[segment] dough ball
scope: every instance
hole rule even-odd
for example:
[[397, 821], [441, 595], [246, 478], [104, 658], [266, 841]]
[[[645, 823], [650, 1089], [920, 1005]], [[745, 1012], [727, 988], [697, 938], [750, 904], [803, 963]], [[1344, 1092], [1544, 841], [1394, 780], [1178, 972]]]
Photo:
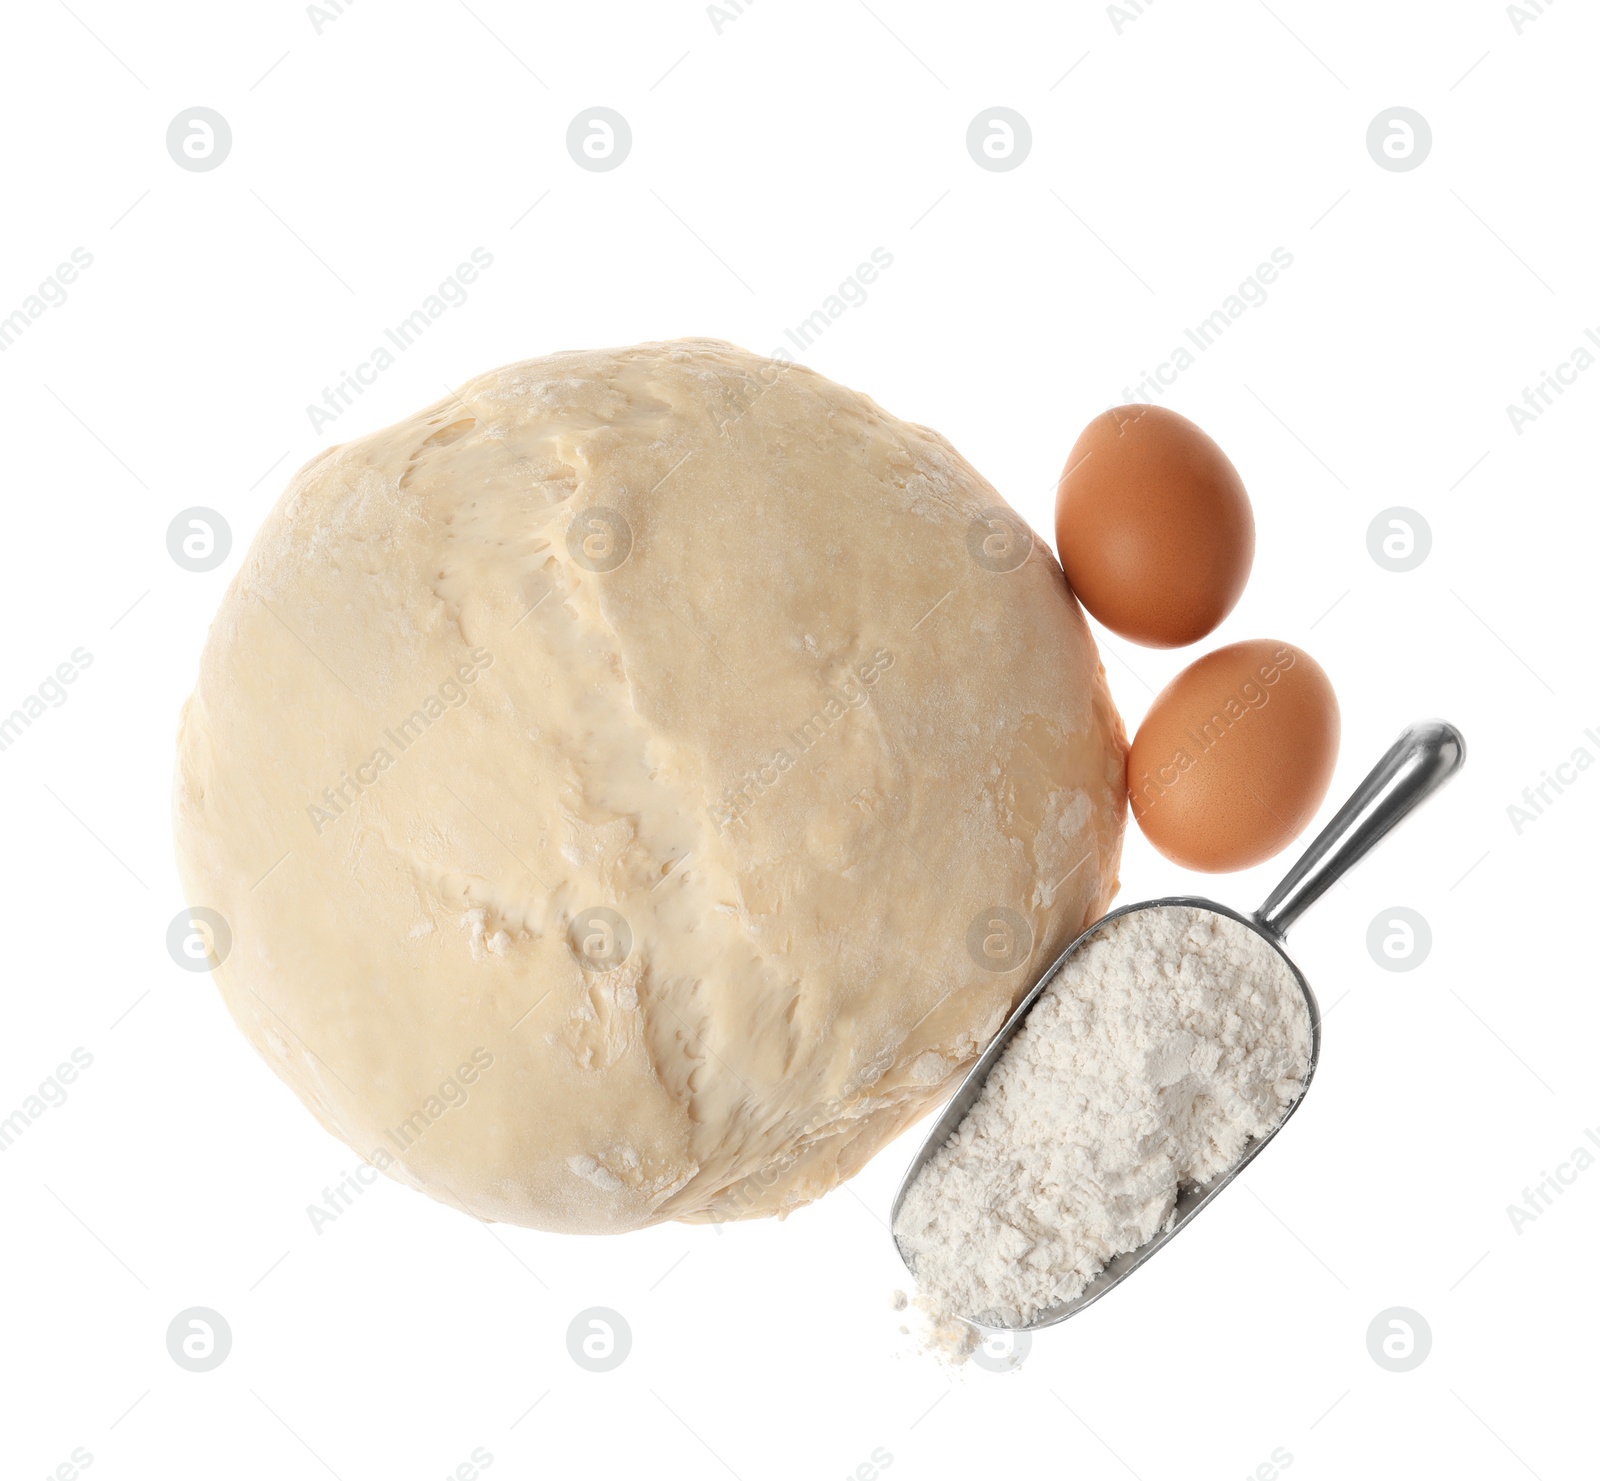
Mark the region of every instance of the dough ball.
[[788, 1212], [830, 1190], [944, 1096], [1042, 969], [1113, 896], [1125, 814], [1125, 738], [1085, 623], [1050, 552], [944, 439], [807, 370], [704, 339], [535, 359], [485, 374], [409, 420], [321, 455], [296, 476], [256, 539], [215, 620], [180, 734], [174, 822], [187, 899], [227, 919], [233, 944], [214, 974], [233, 1016], [270, 1065], [331, 1131], [389, 1174], [480, 1218], [579, 1233]]

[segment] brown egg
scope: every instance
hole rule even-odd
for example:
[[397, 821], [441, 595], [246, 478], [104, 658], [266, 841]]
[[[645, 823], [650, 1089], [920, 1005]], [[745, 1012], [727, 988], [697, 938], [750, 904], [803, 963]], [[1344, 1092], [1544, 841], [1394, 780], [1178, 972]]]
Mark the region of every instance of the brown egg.
[[1325, 671], [1301, 649], [1271, 640], [1249, 640], [1211, 651], [1180, 672], [1154, 700], [1129, 749], [1127, 772], [1131, 808], [1146, 837], [1167, 858], [1196, 871], [1223, 872], [1245, 868], [1271, 858], [1297, 837], [1312, 819], [1327, 790], [1339, 749], [1340, 721], [1337, 699]]
[[1162, 406], [1129, 404], [1105, 412], [1088, 424], [1072, 450], [1057, 488], [1056, 547], [1069, 583], [1084, 607], [1113, 633], [1148, 647], [1175, 647], [1192, 643], [1211, 633], [1239, 601], [1253, 562], [1255, 535], [1251, 505], [1239, 475], [1219, 446], [1194, 423]]

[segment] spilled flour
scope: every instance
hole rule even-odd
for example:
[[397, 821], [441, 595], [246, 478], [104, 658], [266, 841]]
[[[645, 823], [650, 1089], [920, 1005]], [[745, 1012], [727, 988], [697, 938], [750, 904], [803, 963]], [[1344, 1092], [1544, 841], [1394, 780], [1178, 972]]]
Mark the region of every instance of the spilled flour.
[[1171, 1223], [1180, 1186], [1205, 1182], [1235, 1164], [1251, 1139], [1274, 1130], [1303, 1090], [1313, 1042], [1309, 1012], [1292, 972], [1271, 945], [1238, 921], [1194, 907], [1158, 907], [1115, 918], [1074, 953], [998, 1060], [972, 1108], [907, 1192], [893, 1230], [915, 1271], [932, 1344], [959, 1360], [979, 1336], [961, 1319], [970, 1315], [993, 1327], [1023, 1326], [1046, 1308], [1077, 1296], [1114, 1255], [1138, 1248]]

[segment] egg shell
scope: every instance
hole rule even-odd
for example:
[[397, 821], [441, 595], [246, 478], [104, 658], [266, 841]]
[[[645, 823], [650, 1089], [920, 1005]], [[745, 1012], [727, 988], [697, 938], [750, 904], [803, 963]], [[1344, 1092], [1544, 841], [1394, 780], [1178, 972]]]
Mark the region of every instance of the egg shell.
[[1210, 634], [1235, 606], [1247, 583], [1255, 550], [1255, 526], [1249, 499], [1239, 474], [1217, 443], [1190, 420], [1162, 406], [1132, 405], [1110, 409], [1089, 423], [1073, 448], [1057, 487], [1056, 544], [1067, 579], [1084, 607], [1112, 632], [1147, 647], [1176, 647], [1192, 643]]
[[1298, 836], [1311, 821], [1328, 790], [1338, 753], [1341, 726], [1337, 700], [1326, 672], [1307, 654], [1290, 644], [1264, 639], [1235, 643], [1206, 654], [1179, 673], [1154, 700], [1130, 747], [1127, 774], [1132, 812], [1149, 841], [1168, 859], [1200, 872], [1225, 872], [1249, 867], [1274, 856]]

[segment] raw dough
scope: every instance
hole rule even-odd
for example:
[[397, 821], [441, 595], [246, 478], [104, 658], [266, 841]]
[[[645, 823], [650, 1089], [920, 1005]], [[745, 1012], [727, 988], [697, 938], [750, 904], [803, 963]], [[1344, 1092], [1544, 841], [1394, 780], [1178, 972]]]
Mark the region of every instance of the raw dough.
[[[1042, 542], [1010, 571], [1006, 531], [973, 526], [980, 514], [1026, 529], [945, 440], [808, 371], [705, 339], [554, 356], [489, 372], [406, 422], [322, 454], [297, 475], [257, 537], [216, 618], [181, 728], [174, 820], [187, 900], [224, 916], [233, 942], [215, 974], [230, 1010], [256, 1047], [329, 1129], [391, 1175], [482, 1218], [583, 1233], [785, 1212], [828, 1191], [946, 1094], [1028, 985], [1114, 894], [1124, 818], [1124, 736], [1083, 618]], [[1032, 947], [1007, 971], [1005, 925], [1019, 916]]]

